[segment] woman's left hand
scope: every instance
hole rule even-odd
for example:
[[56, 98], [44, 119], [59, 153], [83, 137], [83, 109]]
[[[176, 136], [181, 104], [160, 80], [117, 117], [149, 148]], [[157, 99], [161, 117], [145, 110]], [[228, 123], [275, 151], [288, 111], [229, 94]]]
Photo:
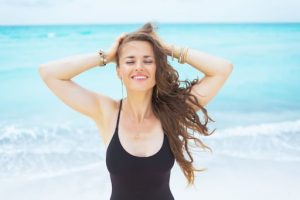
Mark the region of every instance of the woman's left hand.
[[161, 44], [164, 49], [169, 50], [169, 45], [162, 39], [161, 39], [155, 31], [151, 32], [150, 35], [154, 38]]

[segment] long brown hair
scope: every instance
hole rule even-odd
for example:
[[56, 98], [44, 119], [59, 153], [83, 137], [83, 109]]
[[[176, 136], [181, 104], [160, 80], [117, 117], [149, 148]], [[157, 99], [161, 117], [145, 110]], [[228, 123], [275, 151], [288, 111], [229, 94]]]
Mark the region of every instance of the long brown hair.
[[[206, 109], [200, 105], [196, 97], [190, 93], [192, 86], [196, 84], [199, 80], [197, 78], [192, 81], [186, 80], [183, 81], [179, 80], [179, 74], [168, 62], [167, 57], [168, 53], [156, 39], [150, 35], [156, 27], [154, 23], [148, 22], [141, 28], [134, 32], [128, 33], [122, 41], [121, 41], [116, 54], [116, 64], [119, 68], [119, 59], [121, 50], [125, 44], [131, 41], [147, 41], [152, 45], [155, 57], [156, 65], [157, 67], [155, 76], [156, 80], [156, 84], [153, 88], [152, 99], [152, 105], [154, 114], [161, 120], [163, 130], [168, 137], [171, 149], [174, 155], [176, 160], [188, 181], [188, 186], [194, 184], [194, 180], [195, 176], [194, 171], [204, 171], [207, 169], [196, 169], [193, 165], [193, 161], [194, 161], [189, 149], [188, 140], [194, 140], [194, 143], [203, 149], [209, 149], [212, 153], [212, 149], [204, 144], [201, 140], [195, 137], [195, 132], [200, 135], [209, 136], [215, 131], [208, 133], [207, 124], [209, 120], [215, 122], [208, 115]], [[204, 115], [204, 123], [202, 124], [196, 112], [187, 101], [199, 107]], [[185, 158], [184, 153], [187, 153], [189, 160]]]

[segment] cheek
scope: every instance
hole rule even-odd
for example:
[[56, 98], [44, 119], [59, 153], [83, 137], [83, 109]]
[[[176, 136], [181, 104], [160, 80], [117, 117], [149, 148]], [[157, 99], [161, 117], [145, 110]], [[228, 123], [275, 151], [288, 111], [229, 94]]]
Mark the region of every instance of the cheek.
[[152, 75], [153, 76], [154, 76], [156, 72], [156, 66], [154, 66], [156, 65], [152, 66], [147, 69], [149, 73], [150, 72]]
[[150, 72], [151, 74], [151, 80], [152, 84], [154, 84], [155, 86], [156, 82], [156, 69], [154, 68], [155, 69], [152, 68]]
[[151, 70], [151, 73], [154, 80], [155, 80], [156, 74], [156, 68], [155, 68]]
[[123, 77], [121, 78], [126, 79], [129, 75], [130, 73], [128, 69], [125, 68], [127, 67], [122, 67], [122, 69], [120, 69], [119, 73], [120, 77]]

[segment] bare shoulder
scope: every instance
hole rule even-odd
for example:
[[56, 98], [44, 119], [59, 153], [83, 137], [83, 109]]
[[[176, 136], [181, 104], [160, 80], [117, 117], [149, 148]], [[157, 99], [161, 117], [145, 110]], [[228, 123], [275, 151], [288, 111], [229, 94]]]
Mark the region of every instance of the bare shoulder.
[[100, 135], [102, 139], [106, 146], [111, 137], [113, 133], [114, 128], [119, 107], [120, 101], [99, 93], [97, 93], [97, 97], [99, 102], [99, 109], [101, 113], [97, 118], [93, 118], [93, 120], [96, 124], [99, 130]]

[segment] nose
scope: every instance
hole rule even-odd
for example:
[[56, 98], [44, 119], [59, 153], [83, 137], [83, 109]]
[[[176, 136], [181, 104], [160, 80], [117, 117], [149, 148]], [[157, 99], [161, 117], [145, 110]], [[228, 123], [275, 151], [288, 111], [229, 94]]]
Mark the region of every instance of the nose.
[[136, 62], [135, 71], [143, 70], [144, 69], [144, 65], [143, 61], [137, 60]]

